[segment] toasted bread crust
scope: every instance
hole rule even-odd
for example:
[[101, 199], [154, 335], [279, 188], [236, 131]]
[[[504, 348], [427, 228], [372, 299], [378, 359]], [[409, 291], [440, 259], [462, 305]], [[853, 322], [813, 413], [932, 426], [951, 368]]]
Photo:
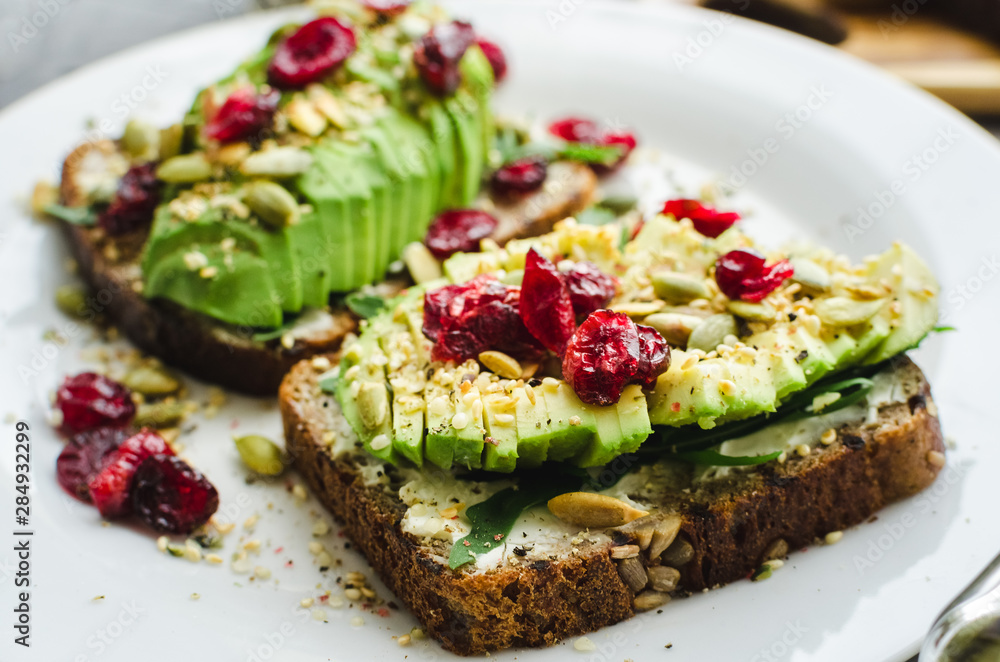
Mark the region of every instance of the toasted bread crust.
[[[505, 565], [484, 573], [450, 570], [399, 525], [406, 508], [394, 493], [382, 487], [365, 485], [358, 472], [359, 456], [333, 457], [322, 440], [327, 416], [316, 396], [315, 371], [306, 361], [293, 368], [281, 386], [280, 401], [288, 451], [322, 503], [344, 524], [345, 530], [391, 590], [404, 601], [431, 634], [449, 650], [465, 656], [515, 646], [543, 646], [632, 617], [635, 593], [624, 583], [609, 555], [610, 546], [632, 542], [621, 535], [603, 543], [586, 543], [573, 555], [511, 567]], [[695, 548], [692, 560], [681, 569], [681, 589], [692, 592], [747, 577], [759, 565], [768, 546], [781, 537], [793, 551], [810, 544], [827, 533], [862, 523], [887, 503], [914, 494], [932, 483], [941, 467], [929, 455], [930, 451], [944, 452], [939, 422], [935, 415], [928, 385], [919, 369], [906, 358], [896, 363], [916, 395], [881, 412], [877, 424], [841, 428], [837, 441], [806, 458], [793, 460], [683, 494], [664, 495], [663, 506], [682, 515], [681, 535]]]

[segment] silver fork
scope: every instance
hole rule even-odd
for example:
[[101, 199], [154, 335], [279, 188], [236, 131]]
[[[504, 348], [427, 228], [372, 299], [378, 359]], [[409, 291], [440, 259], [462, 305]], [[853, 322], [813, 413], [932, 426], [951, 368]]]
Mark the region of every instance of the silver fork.
[[925, 639], [919, 655], [919, 662], [995, 662], [1000, 660], [1000, 554], [983, 571], [939, 616]]

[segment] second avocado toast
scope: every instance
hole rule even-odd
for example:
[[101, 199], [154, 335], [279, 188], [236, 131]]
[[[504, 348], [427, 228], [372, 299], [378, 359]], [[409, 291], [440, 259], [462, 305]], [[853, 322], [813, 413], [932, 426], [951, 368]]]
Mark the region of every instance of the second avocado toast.
[[348, 533], [387, 583], [446, 647], [463, 655], [519, 645], [546, 645], [663, 605], [673, 596], [771, 572], [788, 553], [862, 522], [887, 503], [916, 493], [931, 483], [945, 462], [940, 427], [928, 383], [904, 353], [932, 330], [937, 318], [938, 285], [920, 258], [901, 243], [857, 266], [825, 249], [805, 248], [762, 256], [744, 234], [712, 209], [694, 200], [673, 200], [620, 251], [617, 226], [588, 227], [567, 219], [551, 234], [475, 254], [458, 254], [444, 264], [450, 279], [411, 288], [362, 325], [361, 336], [346, 343], [340, 355], [301, 363], [285, 380], [280, 394], [288, 449], [320, 498], [345, 524]]

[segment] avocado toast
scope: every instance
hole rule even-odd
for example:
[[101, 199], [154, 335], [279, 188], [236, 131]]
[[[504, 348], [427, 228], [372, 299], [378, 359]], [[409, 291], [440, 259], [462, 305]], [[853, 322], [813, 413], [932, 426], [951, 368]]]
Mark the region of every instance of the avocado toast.
[[[901, 243], [857, 266], [829, 251], [807, 248], [761, 256], [739, 229], [706, 224], [703, 206], [667, 205], [670, 212], [647, 221], [620, 253], [617, 228], [560, 223], [554, 233], [478, 254], [457, 254], [444, 265], [449, 279], [409, 289], [366, 324], [338, 355], [301, 362], [285, 379], [280, 395], [288, 449], [312, 487], [386, 582], [448, 650], [467, 655], [513, 646], [542, 646], [663, 606], [673, 596], [772, 572], [787, 553], [864, 521], [885, 504], [911, 495], [931, 484], [945, 460], [940, 427], [928, 383], [904, 353], [931, 331], [936, 320], [938, 285], [919, 257]], [[481, 322], [504, 319], [500, 333]]]
[[544, 187], [517, 197], [492, 196], [480, 185], [493, 167], [489, 159], [496, 135], [491, 103], [495, 69], [469, 24], [449, 20], [435, 7], [401, 4], [390, 10], [347, 2], [332, 15], [279, 29], [267, 45], [228, 77], [201, 91], [183, 123], [160, 130], [138, 121], [130, 122], [120, 140], [84, 143], [64, 163], [57, 204], [44, 206], [47, 212], [60, 218], [81, 274], [94, 293], [84, 313], [106, 315], [139, 347], [202, 378], [251, 394], [273, 394], [289, 366], [305, 356], [334, 350], [357, 322], [343, 302], [346, 293], [383, 281], [393, 266], [396, 282], [380, 286], [380, 293], [393, 293], [409, 281], [399, 262], [406, 246], [421, 240], [434, 215], [447, 208], [487, 208], [498, 221], [491, 238], [502, 244], [511, 238], [548, 231], [554, 222], [585, 207], [593, 197], [596, 178], [585, 164], [560, 159], [549, 164]]

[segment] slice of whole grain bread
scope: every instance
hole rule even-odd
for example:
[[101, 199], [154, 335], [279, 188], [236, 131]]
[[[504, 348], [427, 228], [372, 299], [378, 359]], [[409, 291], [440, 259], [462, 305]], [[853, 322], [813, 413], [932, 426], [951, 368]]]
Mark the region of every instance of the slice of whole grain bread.
[[813, 543], [828, 533], [859, 524], [888, 503], [913, 495], [932, 483], [944, 461], [941, 431], [929, 386], [918, 366], [901, 356], [887, 368], [895, 385], [891, 401], [870, 409], [867, 420], [839, 425], [834, 443], [819, 445], [805, 458], [793, 454], [783, 463], [773, 462], [703, 482], [692, 482], [691, 470], [672, 464], [663, 470], [672, 474], [669, 490], [643, 476], [628, 496], [650, 505], [651, 515], [619, 528], [566, 534], [562, 524], [563, 542], [514, 546], [515, 538], [492, 567], [449, 569], [446, 561], [451, 542], [416, 537], [402, 530], [407, 507], [398, 491], [417, 470], [382, 466], [372, 457], [359, 450], [334, 398], [319, 391], [316, 377], [330, 367], [327, 361], [304, 361], [293, 368], [281, 385], [280, 400], [288, 451], [321, 502], [343, 523], [345, 530], [389, 588], [406, 603], [427, 630], [449, 650], [466, 656], [509, 647], [544, 646], [627, 619], [640, 610], [661, 606], [673, 594], [700, 591], [748, 577], [762, 562]]
[[[315, 311], [307, 324], [292, 329], [288, 335], [264, 340], [255, 339], [253, 329], [231, 326], [165, 300], [149, 300], [142, 296], [141, 254], [147, 236], [145, 229], [110, 238], [99, 228], [60, 222], [81, 276], [93, 293], [88, 303], [88, 317], [99, 313], [120, 329], [140, 349], [199, 378], [251, 395], [274, 395], [284, 375], [300, 359], [337, 350], [346, 334], [356, 329], [357, 319], [341, 306], [324, 311]], [[514, 238], [538, 235], [550, 231], [554, 223], [587, 207], [594, 199], [597, 178], [585, 165], [569, 162], [556, 162], [551, 165], [545, 189], [520, 199], [490, 203], [491, 211], [500, 221], [493, 238], [501, 244]], [[117, 146], [111, 140], [82, 144], [65, 159], [59, 193], [62, 204], [71, 207], [86, 205], [86, 195], [79, 181], [82, 163], [92, 169], [100, 166], [100, 159], [116, 155]], [[382, 287], [390, 293], [407, 286], [403, 278]]]

